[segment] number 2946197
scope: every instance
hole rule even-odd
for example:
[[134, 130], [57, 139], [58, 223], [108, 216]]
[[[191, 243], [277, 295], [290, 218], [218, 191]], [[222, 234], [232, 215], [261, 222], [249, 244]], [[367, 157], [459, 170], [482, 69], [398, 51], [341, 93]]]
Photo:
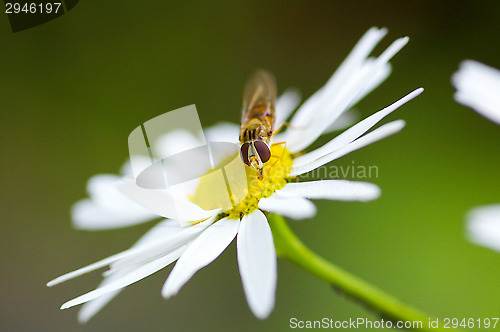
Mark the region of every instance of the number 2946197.
[[5, 13], [10, 14], [17, 14], [21, 13], [30, 14], [42, 14], [47, 13], [45, 14], [58, 13], [61, 9], [61, 3], [54, 2], [54, 3], [49, 2], [45, 3], [28, 3], [6, 2], [5, 5]]

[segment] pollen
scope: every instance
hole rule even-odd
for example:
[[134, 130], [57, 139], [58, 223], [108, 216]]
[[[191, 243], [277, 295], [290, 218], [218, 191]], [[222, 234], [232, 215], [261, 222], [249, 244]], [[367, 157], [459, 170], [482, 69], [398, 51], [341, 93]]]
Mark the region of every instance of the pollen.
[[248, 192], [245, 198], [233, 208], [226, 212], [229, 219], [239, 219], [244, 215], [248, 215], [258, 208], [259, 201], [263, 198], [269, 197], [275, 192], [285, 186], [289, 180], [288, 176], [290, 172], [293, 162], [289, 151], [283, 146], [277, 144], [271, 147], [271, 157], [269, 161], [264, 164], [262, 180], [258, 179], [258, 172], [250, 167], [246, 167], [248, 187]]
[[[217, 188], [209, 178], [201, 180], [194, 195], [190, 196], [190, 200], [202, 208], [208, 210], [216, 208], [222, 208], [219, 218], [226, 217], [233, 219], [239, 219], [243, 216], [251, 213], [258, 208], [258, 204], [261, 199], [269, 197], [278, 190], [283, 188], [290, 180], [289, 176], [293, 162], [291, 154], [284, 144], [276, 144], [271, 146], [271, 158], [264, 165], [262, 172], [262, 179], [259, 179], [257, 171], [251, 167], [243, 166], [246, 173], [246, 183], [239, 187], [243, 188], [239, 200], [236, 193], [232, 193], [231, 189], [239, 186], [225, 184], [225, 188]], [[235, 162], [242, 163], [238, 156]]]

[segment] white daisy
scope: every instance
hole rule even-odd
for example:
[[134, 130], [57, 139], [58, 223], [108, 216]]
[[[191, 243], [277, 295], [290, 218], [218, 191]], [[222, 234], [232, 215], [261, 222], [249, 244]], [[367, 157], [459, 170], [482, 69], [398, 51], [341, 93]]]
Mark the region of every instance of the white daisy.
[[[494, 68], [472, 60], [465, 60], [460, 65], [460, 69], [452, 76], [452, 82], [457, 90], [454, 96], [456, 101], [466, 106], [470, 107], [493, 122], [500, 124], [500, 71]], [[467, 231], [469, 239], [475, 243], [500, 252], [500, 204], [495, 204], [476, 208], [470, 211], [467, 218]]]
[[[48, 287], [105, 266], [111, 267], [104, 274], [104, 280], [98, 288], [63, 304], [62, 309], [85, 303], [79, 315], [79, 321], [87, 321], [126, 286], [150, 275], [177, 260], [162, 289], [162, 295], [166, 298], [177, 294], [180, 289], [198, 270], [211, 263], [237, 237], [237, 257], [242, 283], [249, 307], [257, 318], [265, 319], [274, 307], [277, 278], [277, 265], [272, 233], [266, 218], [266, 212], [276, 213], [294, 219], [310, 218], [316, 214], [315, 205], [308, 199], [324, 199], [348, 201], [370, 201], [380, 196], [380, 189], [372, 183], [341, 180], [330, 180], [303, 182], [292, 182], [300, 175], [306, 173], [367, 145], [400, 131], [404, 125], [402, 119], [390, 122], [368, 133], [370, 129], [386, 116], [421, 93], [423, 89], [417, 89], [396, 102], [351, 127], [323, 146], [305, 154], [299, 155], [321, 135], [339, 127], [353, 117], [349, 111], [357, 102], [381, 83], [389, 74], [391, 69], [389, 61], [408, 41], [407, 37], [396, 40], [379, 57], [368, 57], [373, 49], [386, 33], [385, 29], [372, 28], [361, 39], [347, 58], [325, 85], [296, 110], [288, 130], [274, 137], [276, 142], [286, 142], [286, 145], [273, 145], [270, 152], [279, 158], [265, 164], [262, 180], [258, 179], [256, 171], [246, 166], [249, 187], [246, 197], [234, 207], [221, 209], [197, 200], [197, 195], [207, 198], [206, 192], [215, 195], [210, 183], [199, 181], [193, 194], [176, 193], [176, 208], [182, 211], [174, 211], [164, 204], [164, 191], [140, 188], [132, 178], [126, 176], [129, 171], [125, 166], [123, 179], [112, 175], [99, 175], [90, 179], [88, 189], [90, 198], [77, 203], [73, 210], [75, 225], [83, 229], [97, 229], [127, 226], [140, 223], [158, 216], [168, 219], [158, 223], [131, 248], [90, 265], [50, 281]], [[276, 128], [288, 118], [300, 101], [296, 92], [288, 91], [278, 99], [276, 107]], [[217, 141], [238, 142], [239, 125], [223, 124], [205, 130], [207, 141], [214, 141], [209, 137], [215, 137]], [[195, 137], [187, 137], [186, 132], [178, 131], [161, 140], [173, 142], [178, 146]], [[171, 219], [172, 215], [182, 215], [184, 218]]]

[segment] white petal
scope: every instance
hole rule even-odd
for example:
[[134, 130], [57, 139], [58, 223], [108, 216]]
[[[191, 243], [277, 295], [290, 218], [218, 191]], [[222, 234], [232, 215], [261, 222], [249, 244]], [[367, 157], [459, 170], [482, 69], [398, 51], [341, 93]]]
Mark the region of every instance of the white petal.
[[70, 272], [54, 279], [48, 282], [47, 284], [48, 288], [63, 282], [85, 274], [103, 267], [108, 265], [120, 259], [125, 257], [129, 254], [132, 249], [129, 249], [114, 255], [108, 257], [92, 264], [86, 266], [77, 270]]
[[296, 109], [300, 101], [300, 95], [297, 91], [292, 89], [288, 89], [277, 99], [276, 104], [276, 114], [275, 129], [279, 128], [288, 118], [292, 112]]
[[357, 71], [374, 48], [387, 32], [385, 29], [370, 28], [359, 41], [347, 57], [324, 86], [309, 98], [297, 111], [292, 120], [293, 125], [298, 127], [308, 124], [310, 119], [319, 108], [326, 98], [340, 88], [343, 82], [347, 81], [352, 74]]
[[282, 215], [289, 218], [297, 220], [309, 218], [313, 217], [316, 213], [316, 208], [314, 204], [307, 199], [300, 197], [282, 197], [276, 194], [269, 197], [261, 199], [258, 204], [260, 209], [270, 212]]
[[119, 173], [126, 177], [133, 178], [134, 174], [132, 168], [132, 163], [134, 166], [134, 168], [138, 174], [140, 173], [148, 167], [151, 166], [151, 159], [150, 157], [138, 156], [131, 156], [122, 166]]
[[296, 183], [289, 183], [282, 189], [276, 192], [279, 196], [286, 197], [302, 197], [310, 199], [324, 199], [346, 201], [368, 201], [373, 200], [379, 197], [381, 192], [378, 186], [374, 184], [366, 182], [351, 181], [345, 180], [324, 180], [322, 181], [315, 181]]
[[291, 152], [297, 152], [303, 150], [318, 138], [342, 113], [353, 106], [359, 101], [359, 97], [365, 93], [366, 88], [370, 82], [372, 77], [387, 64], [378, 62], [380, 58], [374, 61], [367, 61], [360, 70], [351, 77], [336, 93], [331, 95], [318, 109], [315, 115], [311, 118], [310, 122], [303, 130], [291, 131], [293, 134], [287, 142], [291, 145]]
[[[394, 42], [376, 59], [367, 59], [356, 67], [357, 69], [345, 77], [345, 81], [334, 90], [330, 91], [328, 94], [323, 93], [322, 101], [318, 104], [315, 111], [310, 111], [309, 118], [305, 121], [295, 121], [295, 116], [292, 120], [292, 126], [286, 139], [290, 152], [297, 152], [302, 150], [308, 146], [313, 142], [346, 110], [354, 105], [360, 98], [366, 94], [368, 90], [381, 82], [373, 82], [374, 78], [386, 78], [386, 72], [390, 69], [383, 69], [387, 66], [387, 62], [409, 41], [407, 37], [398, 39]], [[298, 115], [301, 109], [297, 110]]]
[[124, 195], [116, 188], [116, 184], [120, 181], [120, 177], [115, 175], [107, 174], [102, 174], [91, 177], [86, 185], [90, 196], [90, 200], [86, 199], [76, 203], [72, 210], [73, 221], [76, 228], [91, 230], [123, 227], [137, 224], [157, 217], [153, 213], [136, 203], [132, 201]]
[[493, 68], [472, 60], [466, 60], [461, 63], [459, 70], [452, 76], [452, 81], [457, 90], [454, 96], [456, 101], [475, 110], [479, 113], [495, 123], [500, 124], [500, 70]]
[[385, 64], [377, 68], [377, 71], [373, 72], [373, 76], [369, 77], [365, 85], [358, 94], [353, 100], [351, 107], [361, 100], [367, 95], [380, 85], [380, 84], [386, 80], [391, 73], [392, 69], [390, 62]]
[[47, 286], [50, 287], [111, 264], [120, 260], [128, 260], [129, 263], [138, 263], [156, 257], [160, 255], [164, 255], [186, 244], [198, 235], [215, 220], [215, 216], [198, 224], [184, 228], [181, 232], [177, 232], [167, 237], [158, 239], [154, 241], [149, 241], [143, 245], [126, 250], [79, 269], [66, 274], [52, 280], [47, 283]]
[[177, 129], [159, 137], [154, 147], [157, 156], [171, 156], [191, 149], [195, 147], [204, 145], [205, 143], [202, 139], [194, 136], [193, 133], [183, 129]]
[[403, 105], [416, 97], [422, 93], [424, 89], [420, 88], [410, 93], [387, 107], [363, 120], [342, 133], [326, 144], [319, 148], [295, 159], [294, 162], [294, 166], [299, 167], [312, 162], [331, 153], [344, 147], [365, 133], [381, 120], [388, 115]]
[[264, 319], [268, 317], [274, 307], [277, 279], [277, 261], [272, 234], [266, 218], [261, 211], [255, 210], [252, 214], [243, 217], [239, 230], [237, 240], [237, 246], [238, 264], [241, 278], [247, 301], [250, 308], [255, 316], [260, 319]]
[[212, 218], [196, 225], [187, 227], [173, 228], [166, 229], [163, 237], [158, 237], [140, 244], [131, 248], [129, 254], [112, 263], [110, 273], [125, 267], [136, 264], [142, 264], [146, 261], [149, 261], [165, 255], [190, 242], [193, 240], [209, 226], [213, 223], [215, 217]]
[[335, 121], [325, 130], [324, 134], [330, 133], [336, 131], [345, 129], [351, 126], [357, 122], [358, 122], [360, 118], [360, 114], [356, 110], [352, 109], [348, 111], [347, 111], [339, 116], [339, 118]]
[[[157, 215], [147, 210], [140, 206], [136, 213], [126, 213], [126, 211], [112, 211], [103, 208], [88, 198], [79, 201], [73, 205], [71, 212], [74, 227], [87, 230], [97, 230], [117, 228], [130, 226], [142, 223], [158, 217]], [[136, 205], [133, 201], [131, 204]]]
[[409, 39], [409, 37], [405, 36], [394, 41], [377, 59], [380, 63], [385, 63], [389, 61], [408, 43]]
[[474, 209], [469, 213], [467, 227], [468, 235], [470, 240], [475, 243], [500, 252], [500, 204], [493, 205], [485, 206]]
[[[140, 238], [131, 248], [138, 248], [149, 245], [150, 243], [163, 242], [166, 238], [169, 241], [173, 241], [177, 236], [182, 237], [186, 235], [182, 233], [188, 228], [182, 226], [178, 221], [169, 219], [171, 220], [164, 220], [157, 224]], [[117, 272], [132, 265], [139, 264], [143, 262], [145, 258], [145, 255], [141, 256], [136, 256], [130, 257], [126, 257], [110, 264], [110, 270], [103, 272], [106, 276]]]
[[61, 306], [61, 309], [65, 309], [90, 301], [110, 292], [112, 292], [127, 286], [140, 280], [162, 269], [177, 259], [186, 248], [183, 246], [167, 255], [140, 266], [122, 277], [109, 283], [104, 286], [76, 298], [65, 303]]
[[237, 124], [226, 122], [221, 122], [215, 125], [204, 129], [205, 138], [207, 142], [225, 142], [238, 143], [239, 141], [240, 128]]
[[404, 127], [405, 123], [403, 120], [397, 120], [385, 124], [342, 148], [306, 164], [297, 167], [293, 166], [291, 171], [290, 176], [295, 176], [306, 173], [345, 155], [384, 138], [400, 131]]
[[188, 222], [201, 220], [212, 217], [218, 213], [220, 209], [208, 210], [210, 211], [204, 210], [195, 204], [188, 201], [187, 198], [182, 199], [166, 190], [162, 189], [146, 189], [139, 187], [132, 179], [123, 179], [117, 186], [122, 193], [130, 199], [162, 217], [175, 219], [180, 221], [184, 221]]
[[87, 190], [90, 196], [96, 203], [102, 207], [112, 211], [128, 210], [131, 202], [133, 207], [136, 207], [142, 210], [142, 207], [131, 201], [118, 190], [117, 191], [116, 184], [122, 179], [119, 176], [110, 174], [100, 174], [90, 178], [87, 183]]
[[176, 264], [171, 272], [164, 285], [162, 291], [162, 296], [166, 298], [176, 295], [182, 286], [199, 270], [209, 264], [219, 256], [233, 240], [238, 231], [239, 224], [239, 220], [231, 220], [226, 218], [220, 220], [209, 227], [196, 239], [189, 245]]
[[[165, 220], [160, 222], [143, 235], [132, 247], [137, 247], [146, 244], [151, 241], [155, 241], [162, 238], [168, 237], [181, 230], [181, 229], [177, 221], [171, 220]], [[84, 323], [91, 319], [96, 314], [108, 303], [121, 292], [122, 288], [103, 295], [84, 304], [78, 314], [78, 318], [79, 322]], [[108, 272], [98, 288], [105, 286], [125, 276], [134, 270], [139, 265], [133, 265], [114, 270], [112, 267], [112, 273]]]
[[176, 220], [166, 219], [158, 223], [148, 231], [138, 240], [134, 243], [133, 247], [141, 247], [150, 243], [156, 241], [174, 236], [186, 229], [185, 227], [181, 227], [180, 223]]
[[[106, 305], [121, 292], [122, 288], [105, 294], [98, 297], [84, 304], [78, 313], [78, 321], [81, 323], [86, 323], [102, 309]], [[129, 267], [111, 275], [104, 279], [98, 288], [103, 287], [122, 278], [134, 270], [134, 267]]]

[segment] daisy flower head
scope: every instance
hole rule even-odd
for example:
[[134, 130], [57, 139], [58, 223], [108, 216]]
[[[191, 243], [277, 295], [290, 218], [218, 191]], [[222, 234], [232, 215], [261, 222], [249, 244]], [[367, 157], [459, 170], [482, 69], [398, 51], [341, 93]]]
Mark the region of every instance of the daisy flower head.
[[[312, 218], [317, 212], [311, 199], [323, 199], [347, 201], [367, 201], [375, 199], [381, 194], [376, 184], [343, 180], [328, 180], [297, 182], [298, 177], [345, 155], [395, 133], [403, 128], [404, 122], [400, 120], [389, 122], [367, 133], [374, 126], [386, 116], [421, 93], [423, 89], [419, 88], [392, 104], [352, 126], [321, 147], [306, 153], [302, 152], [310, 146], [320, 135], [328, 133], [352, 119], [351, 109], [355, 104], [387, 78], [391, 70], [389, 61], [408, 41], [407, 37], [396, 40], [378, 57], [371, 57], [370, 53], [386, 33], [385, 29], [371, 28], [362, 38], [326, 84], [299, 107], [299, 98], [296, 92], [288, 90], [277, 99], [274, 128], [278, 128], [291, 117], [285, 131], [271, 135], [266, 145], [270, 153], [265, 159], [266, 147], [255, 144], [253, 151], [241, 149], [242, 162], [239, 151], [227, 154], [235, 145], [240, 150], [240, 128], [237, 124], [224, 123], [205, 129], [201, 135], [196, 127], [186, 130], [173, 129], [166, 134], [160, 134], [164, 127], [147, 130], [158, 134], [148, 135], [148, 142], [129, 140], [132, 159], [122, 170], [122, 176], [100, 175], [91, 178], [88, 185], [90, 198], [77, 202], [72, 211], [75, 226], [82, 229], [97, 229], [121, 227], [140, 223], [159, 216], [164, 218], [129, 249], [50, 281], [51, 286], [102, 267], [109, 266], [99, 287], [62, 305], [62, 309], [85, 303], [79, 314], [79, 321], [86, 322], [125, 287], [144, 278], [177, 261], [162, 288], [163, 297], [168, 298], [178, 293], [180, 289], [196, 272], [216, 259], [236, 237], [237, 260], [244, 291], [250, 309], [257, 318], [263, 319], [269, 316], [274, 306], [277, 280], [277, 258], [267, 213], [276, 213], [292, 219]], [[153, 156], [177, 156], [189, 149], [196, 157], [189, 162], [172, 158], [166, 164]], [[261, 171], [245, 164], [247, 159], [258, 154], [263, 161]], [[140, 138], [147, 126], [146, 122], [135, 134]], [[185, 108], [179, 120], [193, 110]], [[159, 181], [150, 181], [159, 178], [168, 179], [168, 185]], [[206, 148], [224, 145], [227, 149]]]
[[[452, 82], [456, 89], [454, 97], [456, 101], [473, 109], [488, 119], [500, 125], [500, 70], [473, 60], [465, 60], [460, 65], [459, 70], [452, 76]], [[471, 242], [500, 252], [500, 204], [494, 204], [492, 205], [477, 207], [469, 212], [467, 218], [467, 235]]]

